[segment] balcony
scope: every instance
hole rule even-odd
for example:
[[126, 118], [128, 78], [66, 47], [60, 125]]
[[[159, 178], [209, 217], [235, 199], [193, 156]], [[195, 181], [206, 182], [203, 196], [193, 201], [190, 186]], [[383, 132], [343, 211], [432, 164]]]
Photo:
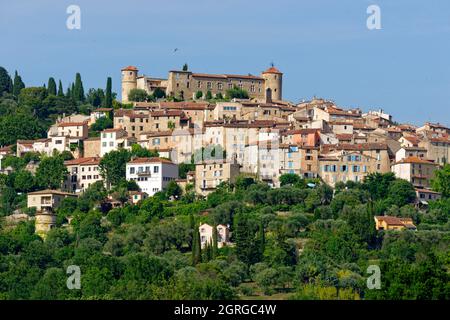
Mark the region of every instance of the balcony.
[[151, 172], [148, 170], [146, 171], [139, 171], [137, 172], [137, 176], [145, 176], [149, 177], [151, 176]]

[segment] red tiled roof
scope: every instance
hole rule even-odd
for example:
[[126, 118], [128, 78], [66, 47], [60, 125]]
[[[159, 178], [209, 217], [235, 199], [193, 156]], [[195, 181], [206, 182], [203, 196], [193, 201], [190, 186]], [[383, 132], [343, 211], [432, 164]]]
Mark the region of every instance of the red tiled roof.
[[100, 162], [100, 158], [98, 157], [85, 157], [87, 158], [82, 158], [65, 161], [64, 163], [66, 166], [75, 165], [98, 165]]
[[395, 163], [395, 164], [406, 163], [421, 164], [425, 164], [438, 165], [432, 161], [419, 158], [419, 157], [414, 156], [410, 156], [410, 157], [405, 158]]
[[282, 72], [273, 66], [269, 68], [262, 73], [269, 73], [282, 74]]
[[62, 123], [58, 123], [58, 127], [67, 127], [78, 126], [82, 126], [87, 125], [87, 122], [60, 122]]
[[180, 116], [180, 117], [184, 115], [184, 112], [181, 110], [158, 110], [150, 113], [151, 116], [154, 117], [161, 117], [176, 116]]
[[134, 66], [128, 66], [121, 69], [123, 71], [138, 71], [138, 69]]
[[158, 157], [147, 158], [143, 157], [144, 158], [136, 158], [127, 163], [129, 164], [133, 164], [150, 163], [159, 163], [174, 164], [173, 162], [167, 159], [162, 158]]

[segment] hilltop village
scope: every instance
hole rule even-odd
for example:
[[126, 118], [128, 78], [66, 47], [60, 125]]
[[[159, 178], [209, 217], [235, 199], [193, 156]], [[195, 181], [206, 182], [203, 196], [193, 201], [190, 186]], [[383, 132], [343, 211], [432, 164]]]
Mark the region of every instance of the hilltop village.
[[[169, 72], [167, 79], [140, 75], [137, 66], [126, 66], [121, 71], [121, 102], [111, 92], [111, 78], [105, 92], [92, 89], [85, 95], [79, 76], [66, 93], [54, 80], [44, 87], [25, 88], [17, 73], [1, 104], [15, 110], [20, 107], [37, 117], [41, 117], [46, 125], [30, 134], [34, 119], [22, 118], [30, 122], [16, 130], [5, 123], [0, 125], [17, 138], [13, 140], [6, 134], [0, 149], [1, 172], [3, 193], [11, 192], [10, 200], [3, 200], [2, 213], [11, 225], [20, 221], [33, 221], [36, 234], [45, 239], [52, 229], [82, 230], [82, 212], [103, 212], [98, 218], [98, 226], [124, 226], [128, 222], [153, 223], [158, 216], [163, 226], [168, 217], [195, 216], [190, 223], [189, 239], [164, 242], [155, 252], [162, 253], [171, 248], [192, 251], [194, 265], [215, 258], [217, 250], [242, 250], [242, 228], [238, 213], [246, 210], [231, 200], [235, 197], [256, 207], [265, 218], [254, 224], [255, 229], [250, 238], [257, 237], [261, 241], [280, 231], [266, 219], [289, 219], [286, 212], [300, 210], [302, 218], [283, 230], [284, 237], [296, 239], [294, 259], [288, 253], [277, 256], [291, 266], [307, 247], [301, 236], [313, 221], [335, 219], [344, 211], [356, 207], [369, 214], [361, 231], [355, 230], [369, 246], [377, 247], [374, 232], [398, 230], [418, 232], [421, 223], [448, 225], [448, 207], [435, 208], [432, 204], [448, 198], [448, 187], [440, 180], [448, 170], [450, 155], [450, 128], [438, 123], [427, 122], [420, 126], [398, 123], [385, 109], [364, 110], [342, 106], [333, 100], [315, 97], [308, 101], [294, 103], [283, 99], [283, 73], [273, 65], [259, 75], [208, 74], [190, 72], [186, 64], [182, 70]], [[271, 257], [265, 248], [255, 260], [247, 261], [243, 253], [236, 255], [249, 266]], [[79, 101], [77, 109], [66, 107], [54, 112], [67, 99]], [[5, 111], [2, 116], [14, 124], [14, 112]], [[336, 200], [345, 193], [353, 196], [345, 206], [346, 200]], [[286, 241], [273, 239], [287, 252]], [[275, 284], [262, 285], [269, 294]], [[419, 220], [418, 211], [428, 217]], [[101, 244], [112, 241], [102, 237]], [[114, 248], [106, 251], [115, 256]]]

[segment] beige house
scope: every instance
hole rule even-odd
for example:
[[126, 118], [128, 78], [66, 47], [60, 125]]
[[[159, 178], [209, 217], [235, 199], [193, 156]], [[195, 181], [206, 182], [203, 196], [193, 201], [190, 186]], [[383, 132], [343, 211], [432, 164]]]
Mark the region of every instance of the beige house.
[[326, 183], [333, 187], [338, 182], [348, 182], [346, 181], [362, 182], [366, 175], [377, 172], [382, 173], [390, 172], [390, 161], [386, 144], [369, 143], [365, 144], [341, 145], [328, 148], [319, 156], [319, 175]]
[[58, 190], [43, 190], [39, 191], [31, 192], [27, 194], [27, 207], [30, 208], [34, 207], [38, 212], [43, 211], [48, 211], [52, 212], [61, 204], [62, 200], [68, 197], [76, 197], [78, 196], [72, 193], [63, 192]]
[[441, 198], [441, 193], [437, 192], [427, 189], [416, 188], [415, 191], [416, 191], [417, 201], [424, 204], [428, 204], [428, 201], [435, 201]]
[[199, 194], [205, 196], [214, 191], [220, 183], [227, 182], [234, 183], [236, 179], [240, 172], [240, 165], [235, 162], [223, 162], [223, 160], [209, 160], [196, 164], [195, 175], [195, 191]]
[[[201, 225], [200, 224], [199, 228], [201, 248], [203, 249], [207, 244], [212, 244], [213, 238], [213, 228], [215, 227], [205, 223]], [[224, 246], [232, 244], [229, 242], [230, 237], [230, 233], [229, 229], [226, 225], [220, 224], [216, 226], [217, 232], [217, 244], [218, 248], [222, 248]]]
[[92, 184], [103, 179], [100, 175], [99, 168], [100, 158], [96, 157], [92, 157], [90, 158], [82, 158], [66, 161], [64, 163], [69, 173], [66, 180], [63, 184], [63, 190], [70, 192], [81, 192], [85, 190]]
[[430, 181], [433, 176], [436, 169], [438, 169], [439, 165], [429, 160], [419, 158], [414, 156], [412, 157], [408, 157], [397, 162], [393, 164], [391, 168], [397, 177], [408, 181], [416, 187], [421, 188], [428, 188], [430, 185]]
[[94, 137], [83, 140], [83, 157], [88, 158], [95, 157], [99, 157], [101, 152], [101, 138], [99, 137]]
[[427, 150], [426, 158], [430, 160], [434, 160], [438, 164], [443, 165], [450, 162], [450, 136], [446, 135], [435, 137], [426, 137], [421, 141], [419, 142], [419, 146]]

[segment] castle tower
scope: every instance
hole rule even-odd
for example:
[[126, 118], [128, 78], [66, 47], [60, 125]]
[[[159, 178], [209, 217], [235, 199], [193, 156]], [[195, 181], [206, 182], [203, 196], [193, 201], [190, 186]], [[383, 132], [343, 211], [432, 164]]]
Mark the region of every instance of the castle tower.
[[137, 87], [137, 78], [138, 70], [136, 67], [132, 66], [127, 66], [129, 67], [126, 67], [121, 70], [122, 74], [121, 84], [122, 86], [121, 96], [122, 98], [122, 102], [125, 103], [129, 102], [128, 98], [128, 94], [132, 89], [136, 89]]
[[265, 94], [266, 100], [277, 100], [282, 101], [282, 81], [283, 73], [273, 66], [266, 70], [266, 71], [262, 72], [262, 76], [265, 80]]

